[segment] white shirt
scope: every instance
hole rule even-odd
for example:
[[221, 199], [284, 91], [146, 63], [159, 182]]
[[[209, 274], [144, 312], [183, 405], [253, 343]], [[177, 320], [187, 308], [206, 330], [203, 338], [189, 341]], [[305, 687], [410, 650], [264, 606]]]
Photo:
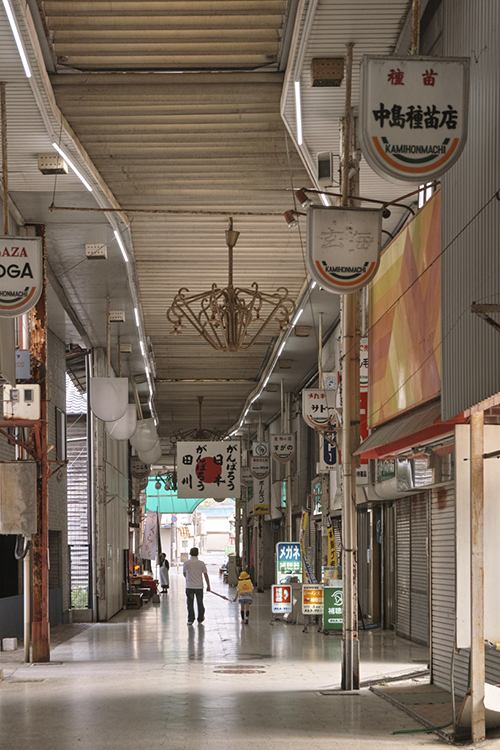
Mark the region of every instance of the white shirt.
[[196, 557], [190, 557], [190, 559], [183, 564], [183, 572], [186, 577], [186, 588], [195, 589], [203, 589], [203, 575], [204, 573], [208, 575], [207, 571], [206, 564]]

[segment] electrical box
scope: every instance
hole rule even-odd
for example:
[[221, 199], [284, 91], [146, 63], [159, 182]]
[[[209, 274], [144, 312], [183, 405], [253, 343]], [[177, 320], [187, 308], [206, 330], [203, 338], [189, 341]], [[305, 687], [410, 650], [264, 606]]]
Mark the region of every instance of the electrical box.
[[42, 153], [38, 155], [38, 169], [45, 175], [63, 175], [68, 174], [68, 166], [64, 159], [58, 153]]
[[311, 87], [340, 87], [344, 76], [344, 58], [314, 58], [311, 62]]
[[96, 243], [94, 244], [85, 244], [85, 252], [87, 259], [107, 259], [107, 245], [104, 243]]
[[40, 419], [40, 385], [3, 385], [3, 410], [5, 419], [23, 419], [36, 420]]
[[333, 184], [333, 156], [332, 152], [328, 151], [326, 152], [319, 152], [317, 155], [317, 180], [320, 188], [330, 186]]
[[120, 343], [120, 352], [123, 353], [132, 353], [132, 344], [130, 343]]
[[19, 534], [27, 536], [37, 533], [37, 463], [33, 461], [17, 461], [13, 462], [0, 464], [0, 534]]
[[125, 311], [123, 310], [111, 310], [109, 316], [110, 323], [111, 322], [125, 322]]

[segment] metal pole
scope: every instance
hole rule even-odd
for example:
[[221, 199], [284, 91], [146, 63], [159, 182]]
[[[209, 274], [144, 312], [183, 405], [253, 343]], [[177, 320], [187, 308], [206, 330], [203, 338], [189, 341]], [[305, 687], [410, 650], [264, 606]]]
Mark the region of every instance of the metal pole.
[[[292, 511], [293, 500], [292, 483], [292, 470], [291, 461], [287, 461], [285, 470], [286, 492], [286, 509], [287, 515], [286, 540], [290, 542], [293, 541], [293, 531], [292, 526], [293, 522]], [[286, 430], [288, 434], [291, 432], [291, 394], [287, 393], [285, 397], [286, 407]]]
[[483, 456], [484, 448], [484, 413], [480, 411], [471, 415], [471, 605], [471, 699], [472, 703], [471, 722], [471, 734], [473, 743], [485, 739], [485, 708], [484, 704], [485, 686], [484, 615], [484, 464]]
[[420, 30], [419, 19], [419, 12], [420, 0], [412, 0], [412, 41], [410, 51], [410, 55], [418, 55], [419, 53]]
[[2, 170], [3, 192], [4, 233], [4, 235], [9, 235], [9, 207], [8, 184], [8, 171], [7, 148], [7, 120], [6, 97], [6, 83], [1, 81], [0, 86], [1, 125], [2, 137]]
[[[357, 293], [343, 295], [341, 308], [342, 352], [342, 427], [343, 523], [342, 527], [343, 545], [343, 606], [344, 610], [342, 640], [342, 673], [341, 682], [343, 690], [359, 690], [358, 598], [357, 593], [357, 518], [356, 495], [356, 468], [357, 462], [353, 454], [359, 444], [359, 303]], [[352, 120], [351, 98], [352, 82], [353, 44], [349, 43], [347, 47], [345, 115], [345, 130], [342, 172], [342, 206], [349, 206], [349, 173]]]
[[111, 376], [111, 337], [110, 333], [111, 329], [110, 322], [110, 298], [108, 295], [107, 300], [106, 311], [106, 315], [107, 347], [107, 377], [110, 378]]
[[30, 311], [30, 326], [31, 336], [30, 349], [32, 356], [33, 380], [40, 384], [40, 404], [41, 408], [40, 437], [41, 456], [39, 477], [37, 484], [37, 533], [32, 536], [33, 558], [33, 625], [32, 629], [33, 651], [33, 662], [50, 662], [50, 629], [48, 615], [48, 600], [49, 596], [48, 577], [48, 469], [47, 386], [46, 382], [47, 364], [46, 256], [45, 230], [43, 226], [39, 226], [36, 233], [42, 237], [43, 257], [43, 290], [40, 298], [35, 307]]
[[318, 339], [319, 337], [318, 354], [318, 385], [319, 389], [323, 389], [323, 381], [322, 358], [322, 349], [323, 327], [323, 314], [321, 311], [319, 314]]

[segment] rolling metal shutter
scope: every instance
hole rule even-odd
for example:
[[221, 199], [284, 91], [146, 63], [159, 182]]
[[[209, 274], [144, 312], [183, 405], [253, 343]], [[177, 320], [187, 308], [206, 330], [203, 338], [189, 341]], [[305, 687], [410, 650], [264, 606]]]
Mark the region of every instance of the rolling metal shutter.
[[411, 585], [410, 566], [410, 499], [405, 498], [397, 501], [396, 506], [396, 634], [410, 639], [410, 589]]
[[410, 636], [412, 640], [427, 645], [429, 641], [429, 587], [428, 564], [428, 527], [427, 496], [423, 494], [411, 498], [410, 523], [411, 539], [410, 558], [411, 580]]
[[[449, 487], [432, 490], [431, 511], [431, 593], [432, 597], [431, 622], [431, 677], [433, 683], [447, 690], [451, 688], [451, 665], [454, 646], [455, 610], [455, 498], [454, 487]], [[454, 674], [455, 692], [461, 695], [465, 694], [468, 686], [469, 650], [463, 648], [459, 654], [455, 653]], [[491, 684], [500, 684], [500, 652], [487, 650], [486, 655], [486, 681]]]
[[422, 494], [417, 496], [401, 499], [396, 502], [396, 629], [398, 635], [425, 645], [429, 643], [429, 603], [428, 560], [428, 529], [427, 496]]

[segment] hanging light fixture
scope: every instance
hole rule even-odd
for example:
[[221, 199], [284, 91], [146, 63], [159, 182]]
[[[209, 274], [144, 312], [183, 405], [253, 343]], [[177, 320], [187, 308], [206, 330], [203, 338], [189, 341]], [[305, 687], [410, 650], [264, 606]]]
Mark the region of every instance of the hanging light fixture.
[[189, 322], [201, 336], [217, 351], [231, 351], [248, 350], [272, 320], [276, 322], [281, 330], [286, 329], [294, 312], [295, 306], [286, 288], [282, 287], [270, 294], [259, 292], [257, 283], [252, 283], [251, 288], [233, 287], [233, 250], [240, 233], [233, 230], [233, 221], [230, 217], [226, 238], [228, 249], [228, 286], [221, 289], [214, 283], [211, 290], [189, 296], [185, 295], [189, 290], [185, 288], [180, 289], [167, 313], [168, 320], [173, 323], [173, 334], [180, 334], [184, 321]]
[[171, 443], [175, 445], [179, 441], [215, 441], [222, 440], [226, 433], [225, 431], [216, 429], [212, 430], [202, 427], [202, 405], [204, 398], [203, 396], [198, 396], [199, 410], [199, 427], [188, 430], [177, 429], [170, 438]]

